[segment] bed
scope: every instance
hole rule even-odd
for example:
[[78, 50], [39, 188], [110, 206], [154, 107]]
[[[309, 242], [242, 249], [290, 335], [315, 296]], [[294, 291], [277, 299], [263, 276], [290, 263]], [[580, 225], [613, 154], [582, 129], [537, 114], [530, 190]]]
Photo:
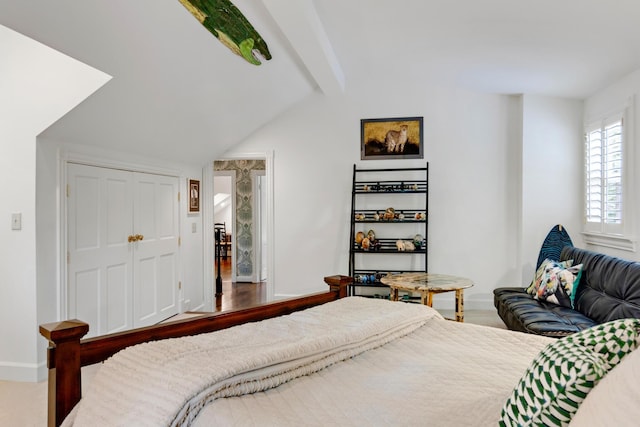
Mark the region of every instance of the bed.
[[[70, 426], [159, 425], [276, 425], [280, 426], [317, 425], [365, 426], [380, 425], [493, 426], [500, 422], [504, 407], [533, 361], [556, 341], [551, 338], [446, 320], [434, 310], [426, 306], [359, 297], [346, 297], [346, 287], [351, 280], [343, 275], [324, 278], [331, 290], [316, 295], [270, 304], [257, 308], [197, 318], [111, 336], [80, 341], [82, 322], [43, 325], [42, 332], [52, 343], [49, 352], [50, 377], [49, 424]], [[104, 360], [85, 394], [80, 400], [80, 367]]]

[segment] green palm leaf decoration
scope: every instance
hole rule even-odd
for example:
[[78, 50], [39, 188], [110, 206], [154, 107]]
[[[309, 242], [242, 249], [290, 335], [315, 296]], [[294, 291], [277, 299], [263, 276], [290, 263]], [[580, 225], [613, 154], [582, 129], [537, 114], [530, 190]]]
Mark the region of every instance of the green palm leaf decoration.
[[256, 57], [256, 52], [268, 61], [272, 58], [266, 43], [237, 7], [228, 0], [179, 0], [188, 11], [210, 32], [232, 51], [254, 65], [261, 65], [260, 60]]

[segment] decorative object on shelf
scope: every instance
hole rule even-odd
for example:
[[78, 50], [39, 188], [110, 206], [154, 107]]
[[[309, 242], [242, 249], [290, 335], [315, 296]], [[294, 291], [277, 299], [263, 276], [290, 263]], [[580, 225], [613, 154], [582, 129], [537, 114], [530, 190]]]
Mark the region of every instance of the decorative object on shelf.
[[367, 237], [366, 237], [362, 239], [361, 244], [362, 249], [366, 251], [369, 250], [371, 244], [371, 240]]
[[399, 239], [399, 240], [396, 241], [396, 244], [398, 251], [407, 251], [407, 252], [416, 250], [416, 246], [414, 245], [413, 241]]
[[398, 215], [397, 213], [397, 219], [400, 221], [404, 221], [405, 217], [405, 216], [401, 211]]
[[417, 212], [414, 217], [417, 220], [422, 220], [426, 219], [426, 214], [421, 212]]
[[402, 118], [361, 119], [361, 160], [380, 159], [422, 159], [424, 155], [423, 152], [423, 117], [408, 117]]
[[424, 240], [424, 237], [420, 234], [416, 234], [414, 237], [413, 242], [415, 246], [415, 248], [419, 250], [420, 249], [422, 248]]
[[367, 236], [371, 242], [376, 240], [375, 236], [375, 232], [371, 229], [367, 232]]
[[355, 238], [355, 242], [357, 245], [361, 245], [363, 240], [365, 237], [365, 236], [364, 232], [360, 231], [356, 233]]
[[355, 220], [358, 221], [364, 221], [366, 218], [365, 214], [361, 213], [356, 213], [355, 216]]
[[210, 32], [234, 53], [240, 56], [250, 63], [259, 66], [261, 63], [255, 53], [259, 53], [266, 61], [272, 58], [266, 43], [260, 35], [237, 7], [228, 0], [179, 0], [182, 5]]
[[389, 221], [395, 219], [395, 211], [393, 207], [388, 207], [390, 208], [387, 208], [383, 216], [383, 219]]
[[379, 221], [380, 220], [380, 216], [378, 212], [375, 212], [373, 216], [373, 218], [375, 221]]
[[200, 181], [198, 180], [188, 179], [189, 203], [189, 207], [188, 209], [189, 213], [196, 213], [200, 211]]

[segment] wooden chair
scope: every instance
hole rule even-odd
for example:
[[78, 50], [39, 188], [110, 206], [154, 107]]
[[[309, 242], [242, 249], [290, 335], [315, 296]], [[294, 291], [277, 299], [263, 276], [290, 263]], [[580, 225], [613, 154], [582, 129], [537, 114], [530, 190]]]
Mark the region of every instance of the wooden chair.
[[225, 260], [227, 259], [228, 246], [227, 242], [226, 223], [214, 223], [214, 232], [216, 245], [220, 253], [221, 257]]

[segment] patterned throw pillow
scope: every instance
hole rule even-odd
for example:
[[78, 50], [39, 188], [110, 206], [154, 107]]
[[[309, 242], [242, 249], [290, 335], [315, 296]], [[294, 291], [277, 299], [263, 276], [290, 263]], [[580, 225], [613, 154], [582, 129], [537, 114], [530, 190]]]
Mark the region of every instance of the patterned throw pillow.
[[527, 289], [528, 293], [534, 296], [534, 299], [547, 301], [559, 305], [572, 308], [576, 291], [582, 272], [582, 264], [573, 266], [573, 260], [559, 262], [546, 259], [539, 267], [531, 284]]
[[558, 340], [548, 345], [533, 361], [503, 407], [499, 426], [543, 425], [548, 426], [567, 426], [580, 404], [591, 390], [605, 374], [620, 362], [625, 355], [633, 351], [640, 343], [640, 319], [621, 319], [596, 326]]

